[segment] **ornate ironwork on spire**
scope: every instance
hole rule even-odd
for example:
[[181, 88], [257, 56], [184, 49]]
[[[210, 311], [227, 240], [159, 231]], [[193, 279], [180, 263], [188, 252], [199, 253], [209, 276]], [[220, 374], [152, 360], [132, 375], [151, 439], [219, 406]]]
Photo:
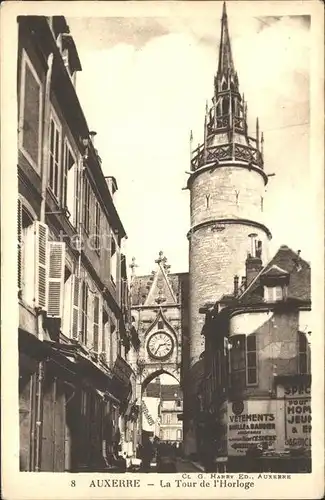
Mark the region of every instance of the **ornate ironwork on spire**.
[[[256, 128], [257, 138], [248, 136], [247, 117], [247, 104], [239, 91], [239, 83], [233, 60], [226, 7], [224, 2], [221, 23], [221, 31], [218, 68], [214, 81], [214, 94], [211, 107], [207, 106], [205, 114], [204, 127], [204, 142], [192, 152], [191, 170], [194, 171], [208, 164], [216, 164], [226, 161], [239, 161], [245, 163], [251, 168], [255, 168], [262, 172], [264, 165], [260, 147], [263, 147], [258, 121]], [[266, 183], [268, 177], [263, 173]]]

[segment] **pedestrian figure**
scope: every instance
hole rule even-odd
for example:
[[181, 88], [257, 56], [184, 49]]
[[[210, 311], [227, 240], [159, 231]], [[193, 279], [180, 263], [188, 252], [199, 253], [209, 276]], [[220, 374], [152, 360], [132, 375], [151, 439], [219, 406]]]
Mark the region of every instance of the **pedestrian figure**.
[[150, 440], [146, 440], [142, 447], [141, 452], [141, 457], [140, 457], [142, 462], [141, 464], [141, 468], [143, 472], [150, 472], [150, 465], [155, 453], [154, 451], [154, 447]]

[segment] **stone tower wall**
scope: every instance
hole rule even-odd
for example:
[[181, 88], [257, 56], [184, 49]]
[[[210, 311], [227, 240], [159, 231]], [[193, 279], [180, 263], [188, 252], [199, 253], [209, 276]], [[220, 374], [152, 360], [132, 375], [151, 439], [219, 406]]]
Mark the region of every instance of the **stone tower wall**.
[[[265, 263], [268, 258], [267, 246], [268, 238], [266, 230], [261, 227], [255, 226], [254, 222], [263, 224], [263, 214], [261, 204], [261, 197], [264, 191], [264, 180], [261, 174], [253, 170], [231, 166], [226, 166], [212, 170], [206, 170], [199, 174], [193, 181], [191, 188], [191, 223], [192, 229], [189, 234], [190, 246], [189, 258], [190, 266], [190, 366], [195, 363], [204, 349], [204, 337], [201, 333], [204, 322], [204, 315], [199, 313], [199, 309], [209, 302], [215, 303], [222, 295], [233, 293], [233, 282], [235, 274], [239, 276], [239, 285], [243, 276], [245, 276], [245, 261], [250, 250], [250, 233], [257, 233], [257, 239], [262, 240], [262, 258]], [[239, 191], [238, 204], [236, 202], [235, 190]], [[209, 203], [207, 208], [206, 194], [210, 194]], [[240, 219], [246, 219], [245, 225]]]
[[265, 191], [264, 179], [260, 173], [240, 166], [229, 166], [218, 167], [213, 170], [209, 169], [204, 170], [194, 178], [191, 187], [191, 227], [212, 218], [235, 218], [239, 217], [263, 223], [263, 215], [261, 199], [264, 195]]

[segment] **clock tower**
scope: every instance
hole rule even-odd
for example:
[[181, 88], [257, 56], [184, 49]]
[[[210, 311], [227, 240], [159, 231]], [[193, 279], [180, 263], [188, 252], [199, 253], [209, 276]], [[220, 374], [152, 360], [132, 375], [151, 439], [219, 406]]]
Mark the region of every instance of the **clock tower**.
[[141, 397], [149, 383], [161, 374], [165, 373], [171, 375], [175, 378], [175, 384], [180, 383], [181, 372], [183, 319], [182, 308], [182, 293], [183, 273], [175, 274], [170, 272], [170, 266], [162, 251], [155, 262], [155, 268], [150, 275], [140, 276], [135, 276], [135, 260], [131, 265], [132, 270], [131, 283], [131, 295], [132, 301], [131, 310], [133, 325], [137, 331], [140, 341], [137, 365], [137, 398], [139, 402]]
[[[193, 414], [197, 398], [198, 385], [203, 372], [194, 366], [200, 363], [204, 348], [204, 337], [202, 330], [204, 317], [199, 311], [208, 304], [214, 304], [224, 296], [232, 294], [234, 289], [234, 279], [239, 280], [245, 276], [245, 262], [248, 254], [267, 261], [267, 248], [271, 233], [264, 223], [263, 204], [265, 189], [268, 179], [265, 169], [263, 151], [264, 141], [257, 118], [254, 138], [249, 133], [247, 123], [247, 104], [239, 86], [239, 80], [235, 67], [230, 39], [226, 7], [224, 3], [222, 15], [218, 65], [214, 80], [213, 98], [206, 106], [204, 125], [204, 142], [191, 152], [191, 170], [187, 185], [190, 192], [190, 204], [191, 226], [188, 234], [189, 244], [189, 297], [190, 319], [189, 366], [184, 405], [184, 417], [193, 422], [195, 418]], [[190, 441], [193, 445], [188, 453], [196, 453], [195, 438], [193, 439], [193, 426], [187, 429], [184, 421], [184, 437], [186, 442], [186, 431], [191, 435]]]

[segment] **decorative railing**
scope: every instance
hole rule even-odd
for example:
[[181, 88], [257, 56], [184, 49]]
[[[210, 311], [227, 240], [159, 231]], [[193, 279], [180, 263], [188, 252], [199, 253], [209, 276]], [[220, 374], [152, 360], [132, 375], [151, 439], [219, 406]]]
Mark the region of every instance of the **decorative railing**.
[[208, 163], [217, 162], [215, 163], [226, 161], [241, 161], [254, 164], [263, 170], [264, 166], [263, 158], [260, 151], [252, 147], [236, 143], [229, 143], [221, 145], [206, 148], [202, 145], [193, 152], [194, 157], [192, 158], [191, 165], [191, 170], [194, 171]]
[[216, 127], [217, 129], [224, 128], [228, 128], [230, 123], [229, 121], [229, 117], [227, 114], [226, 116], [220, 117], [219, 116], [216, 120]]
[[215, 132], [219, 132], [222, 130], [227, 130], [231, 129], [234, 125], [235, 131], [241, 132], [245, 132], [246, 125], [244, 117], [237, 116], [233, 116], [233, 125], [230, 122], [230, 117], [228, 114], [221, 116], [217, 116], [214, 121], [214, 117], [211, 117], [207, 125], [209, 135], [210, 134]]
[[236, 117], [235, 115], [234, 120], [234, 124], [235, 130], [239, 130], [244, 131], [246, 126], [245, 121], [246, 120], [242, 117]]

